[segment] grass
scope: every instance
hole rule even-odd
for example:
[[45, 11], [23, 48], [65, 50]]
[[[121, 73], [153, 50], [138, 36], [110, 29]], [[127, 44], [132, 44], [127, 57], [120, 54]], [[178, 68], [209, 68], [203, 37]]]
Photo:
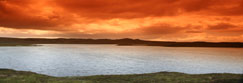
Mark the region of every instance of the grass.
[[243, 76], [239, 74], [226, 74], [228, 73], [220, 74], [188, 74], [172, 72], [164, 72], [145, 74], [125, 75], [103, 75], [93, 76], [73, 77], [54, 77], [38, 74], [30, 72], [20, 71], [11, 70], [5, 69], [0, 69], [0, 83], [243, 83]]

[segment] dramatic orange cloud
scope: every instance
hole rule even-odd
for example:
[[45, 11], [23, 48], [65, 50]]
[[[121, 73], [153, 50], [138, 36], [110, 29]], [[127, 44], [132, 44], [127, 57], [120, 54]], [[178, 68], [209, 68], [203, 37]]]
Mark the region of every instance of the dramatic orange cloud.
[[243, 0], [0, 0], [0, 37], [48, 37], [54, 38], [58, 37], [77, 38], [135, 38], [151, 40], [176, 41], [202, 41], [225, 42], [243, 42]]

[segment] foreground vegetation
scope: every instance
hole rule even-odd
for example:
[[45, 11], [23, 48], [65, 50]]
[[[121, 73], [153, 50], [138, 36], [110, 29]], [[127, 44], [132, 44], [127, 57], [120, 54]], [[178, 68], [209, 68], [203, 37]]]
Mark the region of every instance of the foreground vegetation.
[[164, 72], [147, 74], [127, 75], [104, 75], [94, 76], [74, 77], [54, 77], [43, 75], [38, 74], [30, 72], [19, 71], [4, 69], [0, 69], [0, 83], [243, 83], [243, 79], [242, 75], [238, 74], [194, 74], [196, 75], [187, 74], [172, 72]]

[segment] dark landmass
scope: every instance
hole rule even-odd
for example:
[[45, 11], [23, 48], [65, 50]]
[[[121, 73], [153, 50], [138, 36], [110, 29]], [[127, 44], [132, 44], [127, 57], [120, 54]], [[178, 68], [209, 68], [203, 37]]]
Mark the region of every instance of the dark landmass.
[[127, 38], [123, 39], [66, 39], [62, 38], [54, 39], [34, 38], [0, 38], [0, 45], [9, 44], [27, 44], [31, 45], [36, 44], [116, 44], [120, 46], [135, 46], [139, 45], [146, 46], [157, 46], [174, 47], [228, 47], [241, 48], [243, 47], [243, 43], [241, 42], [205, 42], [179, 42], [155, 41], [148, 41], [137, 39], [131, 39]]
[[39, 45], [30, 44], [26, 44], [20, 43], [22, 44], [18, 43], [0, 43], [0, 48], [2, 46], [6, 47], [4, 46], [37, 46]]
[[243, 83], [243, 78], [242, 74], [230, 74], [226, 73], [220, 74], [188, 74], [173, 72], [163, 72], [146, 74], [142, 74], [124, 75], [102, 75], [92, 76], [72, 77], [55, 77], [38, 74], [30, 72], [20, 71], [11, 70], [5, 69], [0, 69], [0, 83]]

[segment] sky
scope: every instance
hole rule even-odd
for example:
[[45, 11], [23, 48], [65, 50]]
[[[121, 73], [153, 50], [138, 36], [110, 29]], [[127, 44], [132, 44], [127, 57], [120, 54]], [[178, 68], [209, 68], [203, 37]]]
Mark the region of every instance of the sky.
[[0, 0], [0, 37], [38, 38], [90, 38], [99, 39], [106, 38], [110, 39], [129, 38], [163, 41], [198, 41], [221, 42], [243, 42], [243, 0]]

